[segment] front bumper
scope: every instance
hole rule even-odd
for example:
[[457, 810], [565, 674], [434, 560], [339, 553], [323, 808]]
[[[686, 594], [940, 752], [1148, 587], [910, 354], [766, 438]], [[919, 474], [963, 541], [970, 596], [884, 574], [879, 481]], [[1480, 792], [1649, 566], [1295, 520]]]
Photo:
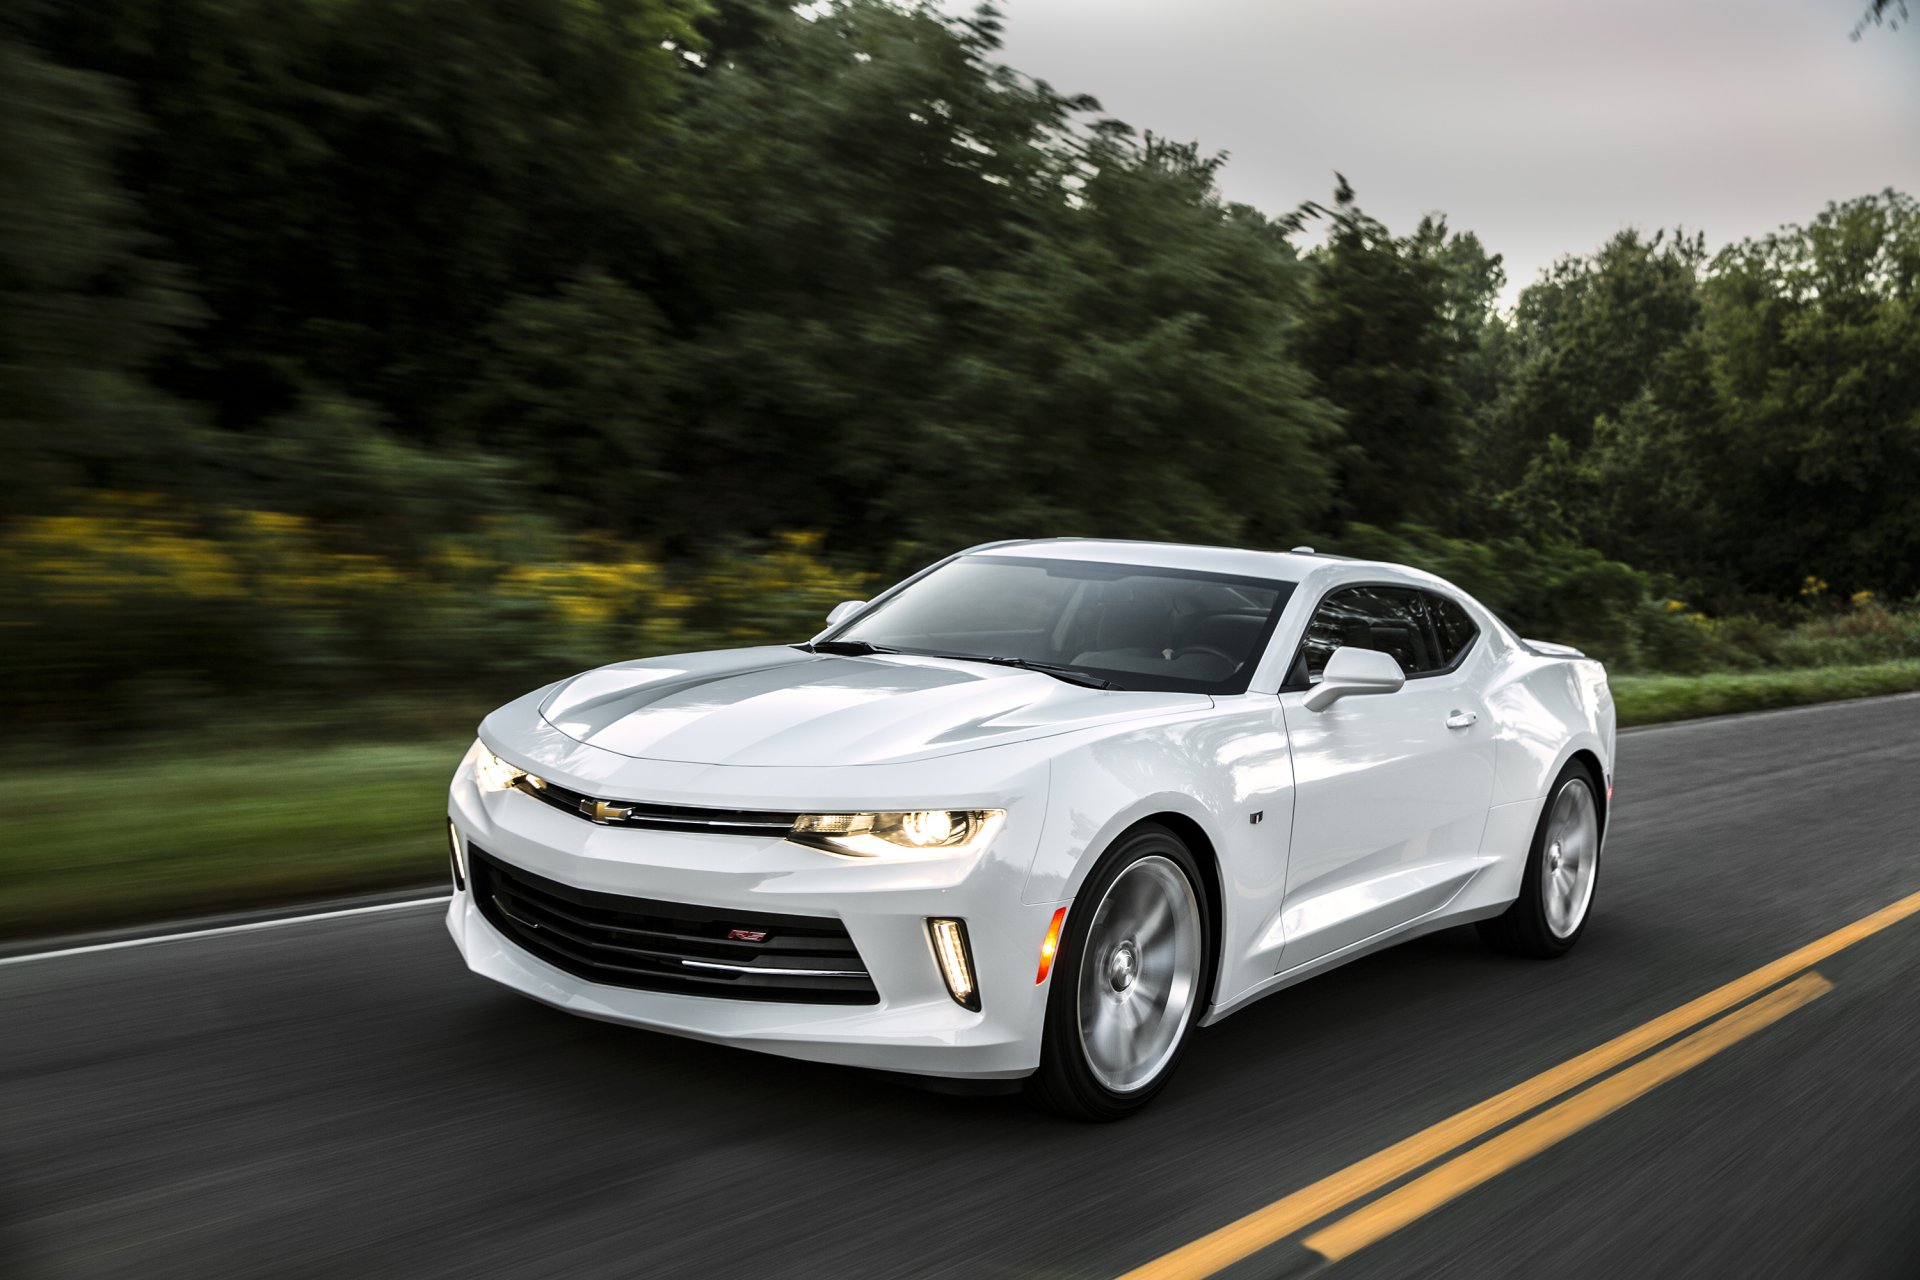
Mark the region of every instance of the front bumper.
[[[1034, 982], [1039, 950], [1056, 904], [1023, 904], [1021, 894], [1046, 803], [1044, 783], [999, 799], [1009, 818], [990, 846], [967, 857], [902, 862], [851, 859], [763, 836], [622, 829], [596, 825], [516, 791], [482, 795], [462, 773], [450, 792], [449, 817], [463, 845], [478, 845], [498, 861], [575, 888], [740, 912], [823, 917], [842, 923], [871, 975], [879, 1000], [863, 1005], [791, 1003], [635, 989], [589, 981], [530, 954], [496, 928], [474, 902], [472, 880], [452, 897], [447, 928], [472, 971], [557, 1008], [588, 1017], [809, 1060], [927, 1075], [983, 1079], [1023, 1077], [1037, 1066], [1047, 987]], [[971, 1012], [951, 999], [938, 969], [925, 922], [932, 916], [966, 920], [982, 1008]], [[756, 768], [742, 784], [765, 796], [772, 771]], [[867, 800], [822, 802], [821, 809], [897, 807]], [[698, 804], [703, 797], [653, 794], [644, 798]], [[878, 775], [856, 769], [865, 787]]]

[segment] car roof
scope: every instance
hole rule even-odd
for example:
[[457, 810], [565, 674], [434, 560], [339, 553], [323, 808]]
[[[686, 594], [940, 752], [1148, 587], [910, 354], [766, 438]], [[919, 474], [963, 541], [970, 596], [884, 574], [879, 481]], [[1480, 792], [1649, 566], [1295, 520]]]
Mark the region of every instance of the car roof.
[[1286, 552], [1138, 540], [1063, 537], [999, 541], [977, 545], [948, 558], [971, 556], [1072, 560], [1192, 570], [1291, 583], [1301, 588], [1292, 607], [1310, 607], [1324, 593], [1346, 585], [1392, 582], [1411, 587], [1437, 590], [1467, 604], [1481, 624], [1514, 644], [1518, 638], [1492, 610], [1453, 583], [1430, 572], [1395, 562], [1356, 559], [1304, 549]]
[[1052, 538], [983, 544], [964, 553], [970, 555], [1073, 560], [1191, 570], [1297, 583], [1329, 570], [1377, 568], [1421, 578], [1431, 577], [1414, 570], [1381, 562], [1358, 561], [1308, 552], [1277, 552], [1212, 546], [1133, 540], [1079, 538]]

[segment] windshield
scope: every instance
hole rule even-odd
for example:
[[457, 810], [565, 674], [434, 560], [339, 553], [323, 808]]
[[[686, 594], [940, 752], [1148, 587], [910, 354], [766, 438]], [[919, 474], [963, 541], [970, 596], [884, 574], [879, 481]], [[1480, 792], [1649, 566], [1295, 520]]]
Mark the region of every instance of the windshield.
[[1193, 571], [1117, 564], [982, 555], [962, 557], [932, 571], [821, 641], [918, 654], [1019, 661], [1079, 673], [1121, 689], [1213, 693], [1243, 693], [1295, 584]]

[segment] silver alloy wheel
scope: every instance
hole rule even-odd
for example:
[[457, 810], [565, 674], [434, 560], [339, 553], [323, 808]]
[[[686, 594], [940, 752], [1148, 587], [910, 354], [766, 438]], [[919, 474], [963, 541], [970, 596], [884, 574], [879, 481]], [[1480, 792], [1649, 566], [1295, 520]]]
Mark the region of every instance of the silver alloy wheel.
[[1584, 778], [1570, 778], [1554, 798], [1544, 837], [1541, 883], [1547, 925], [1556, 938], [1567, 939], [1579, 928], [1588, 910], [1596, 878], [1599, 847], [1597, 812], [1591, 787]]
[[1174, 861], [1154, 854], [1129, 865], [1106, 890], [1089, 926], [1078, 977], [1078, 1019], [1081, 1047], [1088, 1065], [1099, 1082], [1116, 1093], [1134, 1092], [1152, 1083], [1171, 1061], [1194, 1009], [1201, 965], [1202, 927], [1198, 900], [1186, 875]]

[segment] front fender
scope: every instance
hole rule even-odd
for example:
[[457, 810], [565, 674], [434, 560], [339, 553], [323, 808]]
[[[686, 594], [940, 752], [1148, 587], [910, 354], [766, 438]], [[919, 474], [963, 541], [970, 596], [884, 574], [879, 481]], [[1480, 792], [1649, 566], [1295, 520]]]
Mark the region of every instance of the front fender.
[[1252, 694], [1237, 705], [1222, 705], [1209, 717], [1149, 726], [1074, 746], [1053, 760], [1050, 809], [1022, 896], [1028, 904], [1065, 902], [1077, 897], [1101, 854], [1126, 830], [1145, 819], [1174, 814], [1197, 831], [1207, 847], [1193, 850], [1219, 881], [1217, 992], [1232, 992], [1271, 974], [1280, 939], [1269, 926], [1283, 896], [1293, 820], [1293, 773], [1287, 730], [1276, 698]]
[[1059, 903], [1076, 897], [1100, 857], [1125, 831], [1150, 818], [1173, 814], [1192, 822], [1208, 835], [1209, 848], [1195, 853], [1209, 856], [1220, 843], [1214, 819], [1191, 795], [1177, 791], [1166, 791], [1136, 798], [1103, 816], [1096, 816], [1103, 806], [1097, 800], [1061, 798], [1052, 810], [1023, 893], [1024, 903]]

